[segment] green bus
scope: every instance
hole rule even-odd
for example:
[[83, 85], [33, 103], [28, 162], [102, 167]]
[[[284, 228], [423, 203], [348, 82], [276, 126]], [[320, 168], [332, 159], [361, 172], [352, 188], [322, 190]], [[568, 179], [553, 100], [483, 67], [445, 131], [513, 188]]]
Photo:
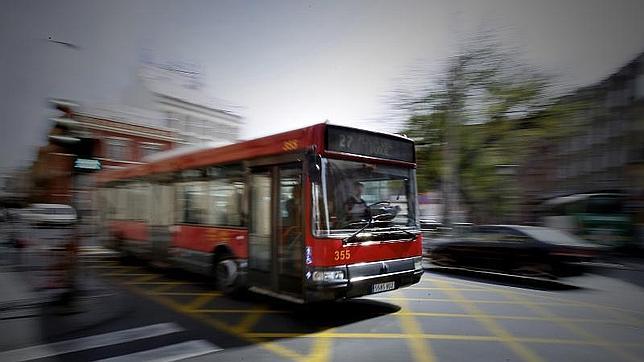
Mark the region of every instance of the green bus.
[[633, 241], [632, 234], [632, 217], [625, 209], [626, 199], [624, 194], [603, 192], [605, 193], [594, 193], [576, 194], [549, 199], [542, 204], [540, 210], [541, 220], [544, 226], [569, 232], [594, 243], [618, 248], [630, 246]]

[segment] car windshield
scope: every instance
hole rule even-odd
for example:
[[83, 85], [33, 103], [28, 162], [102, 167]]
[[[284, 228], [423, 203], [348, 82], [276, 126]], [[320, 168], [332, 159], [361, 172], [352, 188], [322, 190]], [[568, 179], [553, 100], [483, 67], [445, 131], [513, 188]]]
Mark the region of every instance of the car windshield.
[[620, 197], [614, 196], [598, 196], [592, 197], [588, 200], [587, 212], [593, 214], [618, 214], [623, 213], [623, 203]]
[[538, 240], [545, 242], [554, 244], [571, 245], [581, 246], [582, 245], [589, 245], [582, 240], [574, 236], [559, 230], [543, 227], [524, 227], [519, 229], [526, 234]]
[[409, 168], [344, 160], [322, 159], [322, 179], [313, 185], [314, 226], [316, 234], [320, 236], [351, 233], [364, 227], [367, 230], [375, 230], [417, 228], [416, 207], [415, 169]]

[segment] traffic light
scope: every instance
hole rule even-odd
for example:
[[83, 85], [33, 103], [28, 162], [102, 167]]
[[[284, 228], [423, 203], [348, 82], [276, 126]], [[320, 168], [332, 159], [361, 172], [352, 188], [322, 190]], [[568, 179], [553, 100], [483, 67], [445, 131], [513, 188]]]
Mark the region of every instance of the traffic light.
[[74, 116], [73, 109], [79, 106], [69, 101], [53, 99], [49, 101], [52, 107], [63, 113], [56, 117], [51, 118], [55, 125], [49, 135], [49, 139], [53, 143], [67, 147], [74, 145], [80, 142], [80, 138], [77, 137], [76, 130], [78, 127], [78, 123], [73, 118]]
[[94, 158], [97, 141], [89, 132], [84, 129], [83, 124], [74, 119], [74, 109], [79, 106], [75, 103], [64, 100], [51, 99], [50, 102], [52, 107], [63, 113], [56, 117], [52, 118], [55, 124], [53, 129], [49, 136], [50, 141], [61, 146], [65, 147], [67, 153], [74, 155], [74, 161], [73, 168], [74, 172], [89, 172], [101, 170], [101, 165], [100, 161]]

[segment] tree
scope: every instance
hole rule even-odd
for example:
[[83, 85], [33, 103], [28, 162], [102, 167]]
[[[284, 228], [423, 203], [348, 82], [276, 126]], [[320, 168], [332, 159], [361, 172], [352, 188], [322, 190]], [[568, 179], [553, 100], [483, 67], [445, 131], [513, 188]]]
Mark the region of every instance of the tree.
[[[506, 49], [490, 35], [483, 35], [467, 43], [463, 52], [449, 59], [442, 75], [420, 94], [404, 100], [402, 106], [413, 114], [407, 122], [405, 132], [417, 141], [419, 191], [442, 187], [445, 207], [449, 211], [461, 209], [461, 202], [467, 206], [474, 221], [485, 222], [506, 221], [517, 209], [519, 189], [512, 174], [512, 168], [521, 163], [530, 150], [529, 145], [552, 130], [553, 122], [524, 122], [525, 118], [543, 110], [550, 99], [550, 78], [521, 62], [514, 51]], [[445, 222], [460, 221], [456, 215], [447, 213]]]

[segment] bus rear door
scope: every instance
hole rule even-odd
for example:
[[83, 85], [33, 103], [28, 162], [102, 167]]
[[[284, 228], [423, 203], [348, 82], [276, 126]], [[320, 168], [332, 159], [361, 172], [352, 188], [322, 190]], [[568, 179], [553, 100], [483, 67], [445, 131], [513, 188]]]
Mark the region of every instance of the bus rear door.
[[150, 252], [150, 257], [153, 262], [164, 266], [168, 261], [170, 247], [172, 238], [170, 228], [173, 224], [174, 220], [174, 214], [173, 203], [175, 195], [173, 186], [166, 184], [151, 184], [151, 198], [149, 204], [149, 213], [150, 217], [149, 224], [149, 238], [151, 243]]

